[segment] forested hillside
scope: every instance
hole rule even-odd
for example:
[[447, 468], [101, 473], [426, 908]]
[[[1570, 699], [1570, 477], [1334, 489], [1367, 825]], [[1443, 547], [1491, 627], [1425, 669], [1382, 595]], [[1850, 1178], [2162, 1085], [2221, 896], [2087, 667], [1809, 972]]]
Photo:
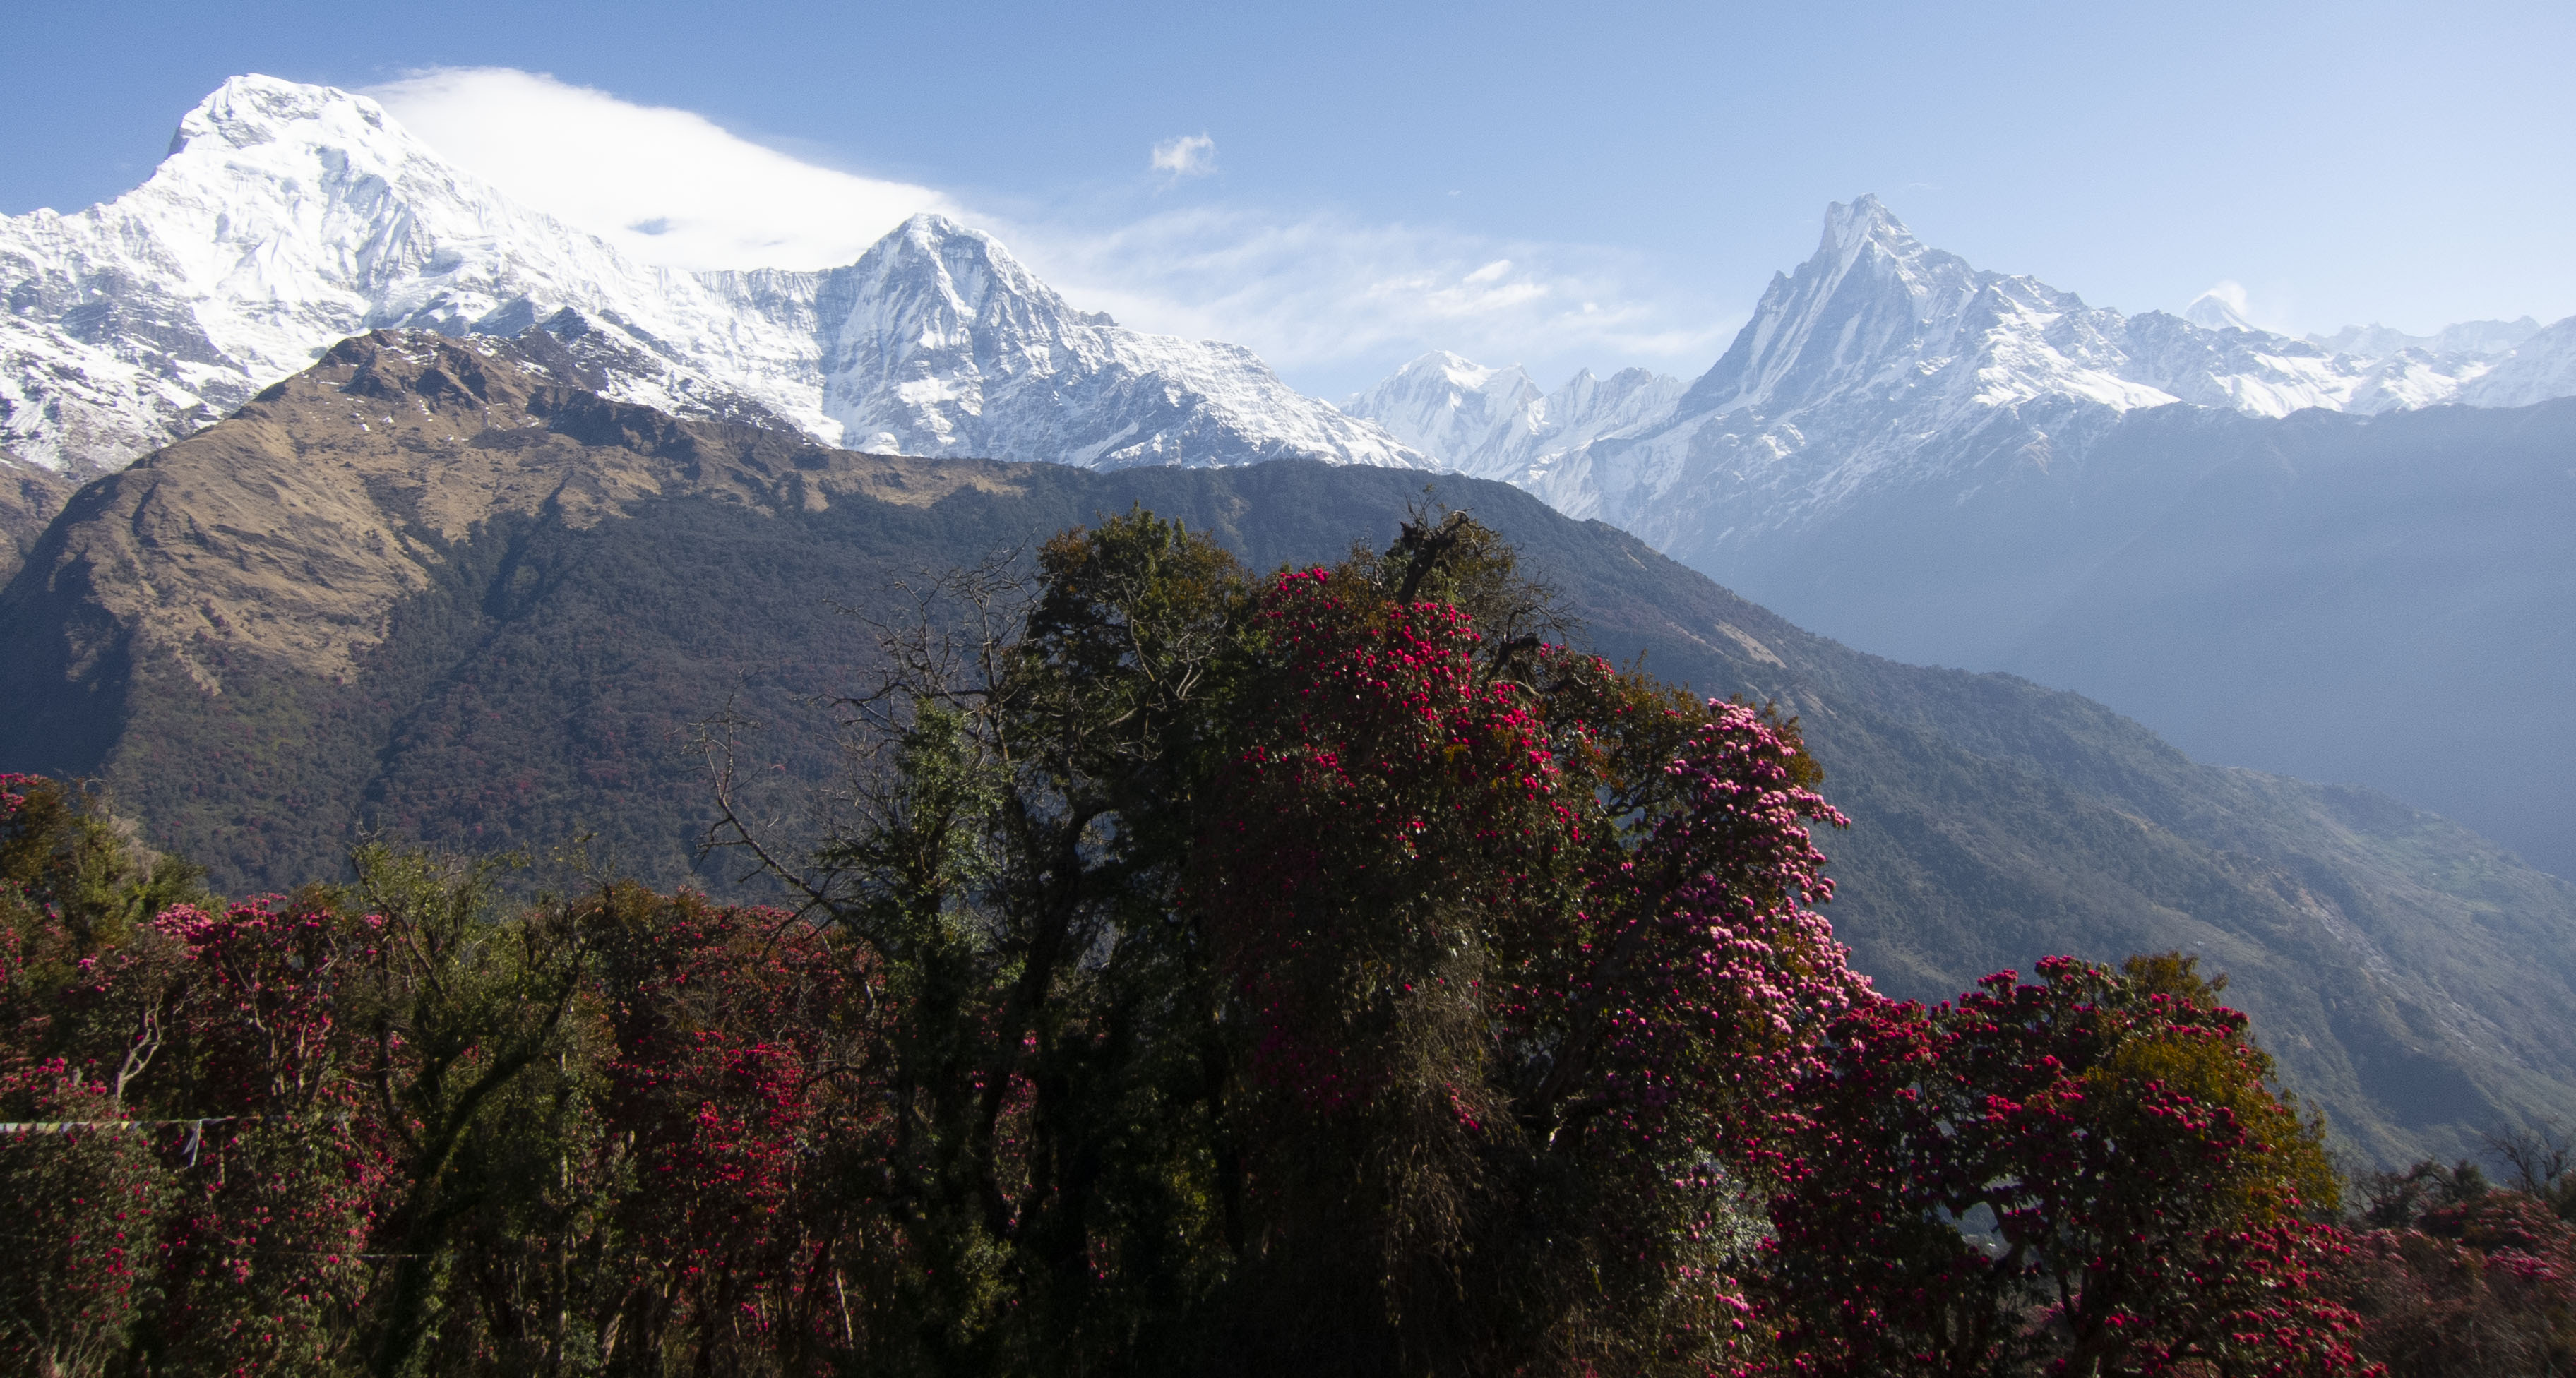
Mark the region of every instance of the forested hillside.
[[[838, 773], [832, 711], [812, 700], [861, 683], [879, 620], [910, 608], [895, 584], [1141, 506], [1210, 534], [1257, 570], [1327, 560], [1388, 539], [1423, 492], [1420, 474], [1297, 463], [1102, 474], [1053, 466], [887, 460], [607, 403], [502, 347], [382, 335], [352, 342], [219, 426], [83, 490], [0, 599], [0, 767], [100, 775], [155, 842], [204, 861], [220, 889], [244, 893], [342, 873], [351, 840], [369, 832], [456, 849], [548, 848], [587, 833], [597, 860], [648, 882], [730, 890], [733, 874], [695, 855], [712, 813], [691, 726], [730, 709], [781, 809]], [[1583, 643], [1710, 695], [1744, 694], [1796, 715], [1850, 828], [1821, 839], [1839, 888], [1828, 912], [1859, 968], [1895, 994], [1941, 997], [2055, 951], [2096, 959], [2179, 948], [2226, 972], [2295, 1090], [2316, 1098], [2343, 1144], [2382, 1162], [2461, 1150], [2478, 1130], [2576, 1110], [2576, 1062], [2557, 1032], [2576, 1025], [2576, 892], [2459, 828], [2367, 792], [2201, 766], [2099, 705], [2010, 678], [1899, 666], [1807, 635], [1602, 524], [1570, 522], [1502, 484], [1447, 480], [1435, 496], [1501, 531], [1581, 621]]]

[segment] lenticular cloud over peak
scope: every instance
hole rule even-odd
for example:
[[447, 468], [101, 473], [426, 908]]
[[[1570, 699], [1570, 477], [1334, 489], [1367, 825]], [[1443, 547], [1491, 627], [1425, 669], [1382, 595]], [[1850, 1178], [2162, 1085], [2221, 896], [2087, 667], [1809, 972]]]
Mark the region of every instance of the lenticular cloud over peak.
[[753, 142], [692, 111], [635, 104], [605, 92], [517, 69], [486, 67], [427, 70], [366, 91], [423, 141], [522, 202], [604, 237], [630, 258], [685, 269], [826, 268], [850, 263], [880, 238], [915, 213], [963, 214], [954, 201], [934, 189], [826, 168]]

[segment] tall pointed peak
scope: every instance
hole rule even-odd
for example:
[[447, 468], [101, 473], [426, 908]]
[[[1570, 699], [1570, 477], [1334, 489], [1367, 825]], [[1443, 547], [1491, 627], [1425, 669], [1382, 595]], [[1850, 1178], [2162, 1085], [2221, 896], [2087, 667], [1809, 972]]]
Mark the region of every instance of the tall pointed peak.
[[1012, 302], [1064, 325], [1112, 326], [1116, 322], [1105, 313], [1080, 312], [1013, 255], [992, 234], [933, 212], [916, 212], [872, 245], [849, 270], [881, 284], [908, 283], [930, 295], [909, 299], [921, 302], [945, 301], [947, 308], [968, 316], [978, 315], [993, 301]]
[[1817, 258], [1844, 258], [1867, 246], [1875, 246], [1895, 257], [1906, 258], [1919, 254], [1923, 248], [1904, 224], [1873, 194], [1864, 193], [1849, 203], [1829, 203]]
[[2192, 324], [2210, 330], [2233, 329], [2252, 332], [2258, 329], [2243, 313], [2246, 300], [2244, 290], [2231, 281], [2213, 287], [2194, 300], [2184, 311], [2183, 318]]

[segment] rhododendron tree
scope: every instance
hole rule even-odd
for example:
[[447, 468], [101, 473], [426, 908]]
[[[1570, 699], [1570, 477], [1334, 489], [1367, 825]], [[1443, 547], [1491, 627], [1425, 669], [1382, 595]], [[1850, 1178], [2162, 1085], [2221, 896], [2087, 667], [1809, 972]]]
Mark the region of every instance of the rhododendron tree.
[[1831, 893], [1807, 829], [1835, 822], [1792, 724], [1750, 705], [1707, 702], [1552, 644], [1547, 600], [1493, 533], [1461, 517], [1419, 519], [1387, 551], [1256, 580], [1206, 538], [1139, 512], [1048, 544], [1027, 587], [998, 570], [967, 571], [928, 591], [920, 624], [887, 630], [888, 679], [846, 703], [860, 727], [855, 823], [798, 864], [735, 816], [730, 834], [873, 956], [887, 1002], [885, 1204], [906, 1245], [894, 1275], [933, 1367], [1193, 1367], [1218, 1357], [1288, 1370], [1483, 1370], [1535, 1362], [1703, 1369], [1738, 1336], [1719, 1263], [1740, 1241], [1752, 1109], [1785, 1092], [1833, 1015], [1869, 995], [1810, 906]]
[[790, 917], [611, 887], [580, 901], [502, 907], [479, 868], [373, 851], [354, 890], [150, 908], [100, 946], [67, 935], [53, 905], [15, 909], [7, 953], [48, 952], [49, 960], [0, 968], [12, 1007], [35, 1013], [6, 1030], [6, 1109], [22, 1130], [0, 1136], [0, 1174], [25, 1203], [0, 1230], [26, 1246], [0, 1253], [0, 1351], [42, 1372], [335, 1373], [559, 1370], [619, 1361], [653, 1371], [677, 1353], [732, 1371], [850, 1352], [860, 1323], [844, 1283], [873, 1234], [849, 1227], [851, 1199], [835, 1175], [871, 1143], [863, 1124], [883, 1111], [865, 1076], [871, 1034], [842, 953]]
[[839, 1174], [862, 1170], [881, 1147], [885, 1109], [874, 1060], [880, 1044], [868, 972], [818, 930], [774, 909], [718, 907], [686, 895], [670, 902], [624, 886], [607, 897], [599, 917], [596, 985], [609, 1057], [600, 1128], [620, 1142], [635, 1187], [613, 1219], [643, 1278], [621, 1299], [618, 1330], [687, 1348], [711, 1367], [740, 1371], [774, 1360], [809, 1366], [856, 1346], [859, 1319], [846, 1315], [848, 1273], [873, 1274], [887, 1241], [882, 1217], [845, 1193]]
[[2313, 1122], [2303, 1122], [2269, 1090], [2270, 1064], [2187, 958], [2135, 958], [2118, 971], [2061, 958], [2043, 961], [2035, 984], [2001, 972], [1949, 1006], [1875, 1004], [1840, 1021], [1771, 1145], [1777, 1182], [1762, 1286], [1790, 1368], [1815, 1373], [1975, 1373], [2360, 1372], [2351, 1344], [2358, 1319], [2321, 1293], [2324, 1274], [2345, 1249], [2336, 1231], [2311, 1219], [2335, 1209], [2337, 1189]]
[[218, 906], [177, 905], [158, 914], [143, 939], [93, 967], [97, 1008], [157, 1007], [164, 1046], [135, 1087], [162, 1116], [186, 1119], [183, 1142], [169, 1137], [179, 1189], [163, 1239], [166, 1297], [153, 1340], [164, 1362], [193, 1372], [336, 1372], [358, 1339], [353, 1320], [369, 1288], [365, 1254], [394, 1169], [388, 1149], [361, 1119], [362, 1091], [353, 1074], [363, 1049], [341, 1019], [353, 982], [363, 981], [378, 933], [312, 893]]
[[178, 863], [142, 855], [97, 798], [46, 781], [0, 780], [0, 1103], [64, 1133], [0, 1135], [0, 1349], [19, 1370], [51, 1372], [1191, 1374], [2324, 1373], [2356, 1367], [2325, 1273], [2374, 1315], [2426, 1317], [2424, 1278], [2474, 1271], [2486, 1300], [2548, 1300], [2563, 1249], [2527, 1212], [2461, 1216], [2439, 1263], [2418, 1259], [2440, 1212], [2346, 1254], [2315, 1128], [2278, 1101], [2242, 1018], [2179, 958], [2107, 969], [2056, 959], [1930, 1010], [1877, 997], [1833, 938], [1819, 830], [1842, 826], [1793, 720], [1755, 703], [1706, 699], [1581, 652], [1506, 543], [1465, 516], [1420, 512], [1386, 549], [1256, 577], [1207, 537], [1139, 511], [922, 585], [918, 618], [882, 628], [883, 678], [843, 699], [852, 773], [819, 835], [791, 845], [752, 822], [721, 717], [707, 725], [724, 844], [789, 903], [746, 907], [585, 879], [569, 897], [506, 893], [500, 866], [363, 848], [354, 884], [219, 903]]
[[2512, 1186], [2492, 1185], [2474, 1164], [2418, 1163], [2407, 1171], [2372, 1174], [2360, 1182], [2367, 1197], [2357, 1213], [2353, 1252], [2335, 1278], [2335, 1290], [2365, 1321], [2361, 1350], [2398, 1378], [2527, 1378], [2576, 1371], [2576, 1223], [2576, 1192], [2569, 1192], [2571, 1157], [2563, 1140], [2545, 1130], [2501, 1137], [2493, 1142], [2511, 1170]]
[[1264, 1289], [1310, 1288], [1417, 1366], [1487, 1368], [1516, 1353], [1621, 1363], [1702, 1362], [1728, 1341], [1709, 1248], [1747, 1141], [1729, 1130], [1786, 1087], [1824, 1021], [1867, 993], [1809, 904], [1831, 893], [1807, 827], [1841, 820], [1817, 795], [1793, 729], [1744, 704], [1702, 704], [1558, 647], [1513, 648], [1455, 604], [1399, 595], [1438, 532], [1416, 529], [1382, 567], [1283, 574], [1254, 604], [1265, 672], [1245, 698], [1241, 744], [1219, 774], [1196, 882], [1183, 895], [1211, 938], [1247, 1092], [1241, 1108]]
[[82, 1127], [0, 1136], [0, 1257], [0, 1359], [9, 1372], [100, 1373], [130, 1349], [160, 1279], [159, 1224], [175, 1184], [144, 1132], [112, 1122], [105, 1087], [69, 1087], [67, 1079], [48, 1077], [49, 1084], [16, 1103], [38, 1105], [51, 1123], [86, 1122]]

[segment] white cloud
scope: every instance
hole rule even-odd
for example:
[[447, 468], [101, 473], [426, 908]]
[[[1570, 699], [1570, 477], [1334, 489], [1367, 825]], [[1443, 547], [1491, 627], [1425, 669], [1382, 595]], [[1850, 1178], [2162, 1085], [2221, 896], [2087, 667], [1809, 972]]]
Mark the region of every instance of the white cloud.
[[1166, 173], [1175, 179], [1209, 174], [1215, 171], [1215, 143], [1209, 135], [1202, 134], [1179, 136], [1155, 144], [1151, 149], [1149, 163], [1153, 170]]
[[848, 263], [906, 217], [921, 210], [957, 214], [954, 202], [932, 189], [824, 168], [751, 142], [690, 111], [639, 105], [544, 75], [505, 68], [431, 69], [367, 91], [406, 127], [444, 155], [527, 204], [599, 234], [637, 260], [685, 268], [822, 267]]
[[[1038, 208], [1007, 219], [964, 207], [943, 191], [831, 170], [746, 140], [690, 111], [641, 105], [514, 68], [426, 71], [367, 92], [442, 154], [522, 201], [602, 236], [636, 259], [683, 268], [826, 267], [850, 263], [910, 213], [933, 210], [993, 232], [1074, 303], [1140, 329], [1240, 344], [1262, 356], [1295, 385], [1331, 397], [1368, 385], [1413, 355], [1440, 347], [1491, 363], [1525, 362], [1548, 383], [1584, 364], [1603, 372], [1634, 363], [1689, 373], [1706, 367], [1735, 325], [1716, 303], [1674, 291], [1649, 264], [1600, 247], [1501, 241], [1464, 231], [1364, 222], [1330, 212], [1287, 214], [1216, 204], [1123, 218], [1095, 201], [1074, 219]], [[1153, 166], [1174, 179], [1214, 169], [1214, 141], [1203, 133], [1158, 144]]]
[[1217, 206], [1154, 214], [1099, 234], [1054, 233], [1043, 227], [1015, 227], [1004, 238], [1032, 267], [1080, 306], [1111, 311], [1123, 324], [1163, 333], [1231, 341], [1251, 348], [1301, 388], [1335, 398], [1373, 383], [1409, 358], [1438, 347], [1490, 364], [1527, 363], [1547, 386], [1583, 365], [1604, 373], [1632, 364], [1694, 374], [1707, 367], [1742, 318], [1710, 302], [1659, 290], [1652, 267], [1624, 255], [1585, 246], [1498, 243], [1489, 237], [1408, 225], [1364, 224], [1327, 212], [1292, 218]]

